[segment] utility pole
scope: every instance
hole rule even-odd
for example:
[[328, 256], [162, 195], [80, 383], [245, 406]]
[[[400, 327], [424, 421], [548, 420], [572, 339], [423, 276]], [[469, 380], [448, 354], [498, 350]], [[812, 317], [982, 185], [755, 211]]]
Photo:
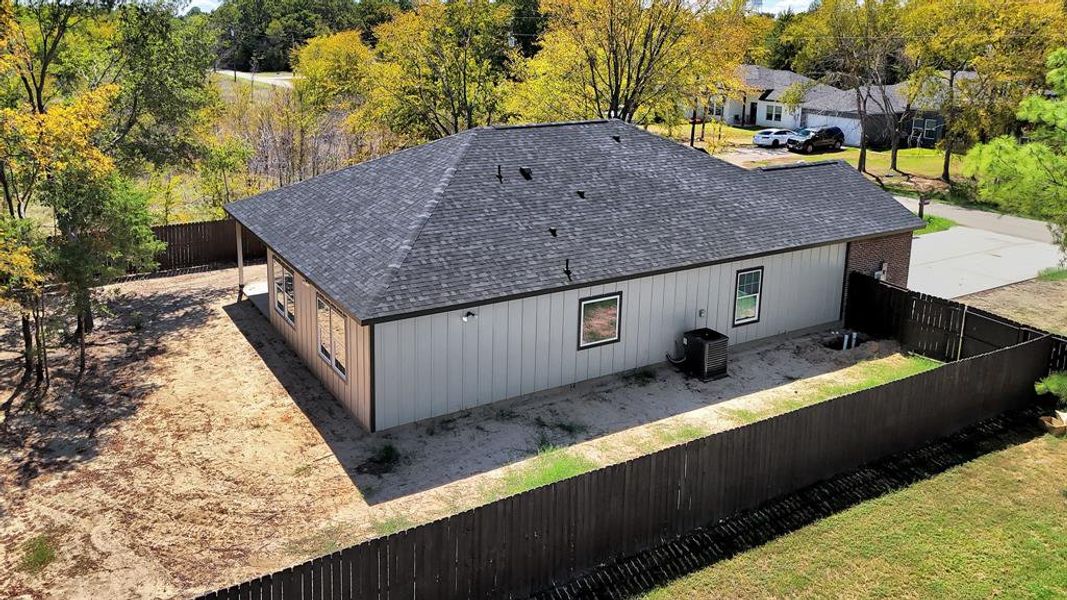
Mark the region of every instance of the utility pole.
[[691, 123], [690, 146], [695, 148], [695, 129], [697, 114], [699, 107], [699, 99], [695, 97], [691, 117]]

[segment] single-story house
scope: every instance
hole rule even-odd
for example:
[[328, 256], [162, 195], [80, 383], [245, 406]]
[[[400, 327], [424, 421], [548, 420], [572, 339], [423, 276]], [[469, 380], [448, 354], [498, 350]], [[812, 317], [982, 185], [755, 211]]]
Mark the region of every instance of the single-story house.
[[[861, 139], [860, 114], [856, 90], [838, 88], [820, 83], [797, 73], [754, 65], [742, 65], [738, 75], [744, 85], [744, 91], [726, 94], [711, 102], [706, 114], [728, 124], [792, 129], [837, 126], [844, 132], [846, 145], [859, 147]], [[936, 100], [908, 102], [905, 82], [886, 86], [885, 99], [878, 88], [860, 88], [859, 93], [867, 98], [867, 139], [870, 147], [890, 147], [893, 127], [901, 127], [901, 145], [908, 147], [933, 147], [944, 135], [944, 118], [935, 110]], [[783, 95], [791, 88], [803, 92], [803, 102], [791, 105], [783, 102]], [[957, 73], [958, 80], [974, 78], [973, 72]], [[685, 116], [691, 116], [692, 109]]]
[[811, 85], [820, 85], [809, 78], [790, 71], [773, 69], [757, 65], [742, 65], [738, 74], [745, 88], [741, 93], [728, 94], [712, 102], [708, 109], [709, 115], [731, 125], [752, 125], [793, 129], [800, 127], [800, 108], [790, 107], [781, 102], [781, 96], [787, 89], [796, 84]]
[[842, 162], [825, 162], [749, 171], [617, 120], [532, 125], [480, 127], [227, 205], [227, 212], [268, 246], [270, 321], [362, 426], [373, 431], [662, 362], [686, 330], [707, 327], [727, 334], [733, 345], [833, 325], [840, 320], [847, 271], [879, 272], [901, 286], [907, 282], [912, 232], [923, 224], [889, 195]]

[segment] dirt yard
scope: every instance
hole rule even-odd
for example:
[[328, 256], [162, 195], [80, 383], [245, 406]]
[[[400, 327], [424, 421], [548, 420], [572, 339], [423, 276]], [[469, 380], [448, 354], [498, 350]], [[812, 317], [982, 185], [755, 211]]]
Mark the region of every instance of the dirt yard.
[[1035, 279], [962, 297], [959, 301], [1053, 332], [1067, 334], [1067, 281], [1044, 281]]
[[[111, 316], [102, 315], [89, 347], [90, 369], [76, 391], [72, 391], [71, 349], [53, 349], [54, 382], [49, 396], [37, 406], [18, 404], [5, 423], [0, 445], [0, 597], [57, 598], [184, 598], [273, 570], [367, 539], [469, 508], [550, 478], [615, 462], [928, 366], [895, 353], [895, 347], [871, 343], [847, 352], [828, 350], [811, 337], [782, 342], [731, 356], [730, 378], [706, 383], [688, 380], [667, 367], [603, 379], [371, 435], [362, 432], [299, 362], [250, 302], [235, 303], [235, 269], [124, 283], [108, 290]], [[18, 368], [18, 337], [8, 330], [0, 357], [0, 391], [6, 399]], [[253, 278], [266, 276], [260, 265], [251, 269]]]

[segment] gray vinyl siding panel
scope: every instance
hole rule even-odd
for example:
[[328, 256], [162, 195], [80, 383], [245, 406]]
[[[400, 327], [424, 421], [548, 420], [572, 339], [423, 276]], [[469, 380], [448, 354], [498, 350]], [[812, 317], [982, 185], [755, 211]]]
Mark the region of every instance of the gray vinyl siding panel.
[[[377, 430], [664, 361], [665, 354], [676, 352], [675, 344], [684, 331], [706, 326], [727, 334], [734, 345], [838, 321], [847, 244], [836, 244], [797, 251], [598, 285], [375, 324], [374, 344]], [[618, 292], [622, 293], [620, 342], [578, 350], [578, 306], [581, 298]], [[759, 322], [732, 327], [736, 271], [755, 267], [764, 267]], [[469, 311], [478, 315], [465, 323], [461, 318]]]
[[[321, 294], [337, 308], [339, 305], [312, 285], [299, 273], [294, 273], [295, 309], [295, 322], [291, 324], [275, 309], [274, 266], [274, 252], [268, 249], [268, 296], [270, 321], [289, 345], [329, 391], [363, 427], [369, 429], [371, 422], [371, 397], [370, 380], [371, 374], [370, 333], [369, 326], [363, 326], [350, 316], [345, 314], [345, 355], [346, 377], [342, 376], [320, 356], [317, 346], [316, 294]], [[278, 259], [287, 264], [283, 257], [279, 255]], [[409, 392], [414, 393], [414, 386]]]

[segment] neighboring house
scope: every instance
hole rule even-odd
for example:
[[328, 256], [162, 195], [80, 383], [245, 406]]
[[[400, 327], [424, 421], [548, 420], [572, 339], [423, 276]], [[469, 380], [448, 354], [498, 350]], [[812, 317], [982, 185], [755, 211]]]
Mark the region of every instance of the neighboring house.
[[728, 124], [737, 125], [753, 125], [769, 127], [796, 128], [800, 126], [800, 110], [796, 107], [789, 107], [780, 101], [782, 93], [795, 84], [815, 85], [813, 80], [790, 71], [772, 69], [756, 65], [742, 65], [739, 73], [746, 90], [738, 95], [726, 96], [713, 103], [709, 108], [709, 113]]
[[362, 426], [372, 431], [662, 362], [685, 331], [706, 326], [729, 335], [731, 345], [832, 325], [840, 318], [847, 271], [886, 272], [891, 282], [906, 285], [913, 230], [923, 224], [893, 198], [844, 163], [830, 162], [748, 171], [616, 120], [475, 129], [227, 205], [225, 210], [267, 244], [271, 322]]
[[[740, 75], [746, 91], [722, 97], [708, 107], [708, 115], [729, 124], [788, 128], [792, 129], [837, 126], [845, 133], [845, 145], [860, 146], [862, 130], [856, 90], [845, 90], [822, 84], [800, 74], [754, 65], [742, 65]], [[944, 135], [944, 119], [936, 110], [920, 102], [913, 106], [907, 99], [905, 82], [886, 87], [886, 100], [877, 88], [860, 88], [860, 94], [868, 97], [867, 106], [868, 121], [866, 130], [869, 145], [876, 148], [891, 146], [893, 127], [901, 127], [901, 146], [933, 147]], [[781, 101], [784, 91], [794, 86], [804, 90], [803, 101], [798, 105], [790, 106]], [[974, 73], [962, 73], [957, 76], [962, 79], [972, 77]]]

